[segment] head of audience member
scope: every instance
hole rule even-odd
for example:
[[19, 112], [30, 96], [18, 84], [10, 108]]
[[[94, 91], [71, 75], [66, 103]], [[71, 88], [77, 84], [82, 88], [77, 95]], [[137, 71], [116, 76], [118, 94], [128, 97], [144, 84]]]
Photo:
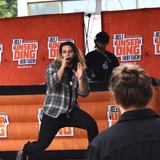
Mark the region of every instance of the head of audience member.
[[97, 51], [100, 52], [104, 52], [107, 44], [109, 43], [109, 37], [108, 33], [107, 33], [103, 31], [101, 32], [100, 32], [96, 35], [94, 40], [95, 46], [96, 49], [97, 47]]
[[118, 109], [122, 115], [125, 111], [140, 109], [144, 109], [147, 105], [151, 99], [153, 95], [152, 84], [150, 77], [147, 74], [144, 69], [143, 70], [140, 66], [131, 64], [125, 64], [115, 68], [112, 73], [110, 80], [110, 84], [109, 88], [112, 93]]
[[59, 47], [59, 59], [54, 62], [57, 63], [61, 65], [62, 61], [63, 57], [64, 59], [63, 54], [65, 46], [69, 46], [70, 48], [71, 49], [67, 52], [73, 52], [74, 54], [74, 56], [69, 58], [73, 58], [72, 59], [71, 63], [73, 63], [73, 68], [76, 68], [78, 62], [79, 62], [81, 63], [83, 68], [85, 69], [86, 67], [85, 60], [83, 55], [79, 48], [72, 42], [70, 41], [65, 41], [67, 42], [63, 42]]

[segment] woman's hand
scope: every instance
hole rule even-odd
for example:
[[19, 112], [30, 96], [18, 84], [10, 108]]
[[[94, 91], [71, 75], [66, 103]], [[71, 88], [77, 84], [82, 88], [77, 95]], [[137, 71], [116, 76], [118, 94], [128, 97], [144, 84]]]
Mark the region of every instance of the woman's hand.
[[72, 70], [74, 71], [73, 72], [79, 81], [80, 79], [81, 81], [83, 73], [83, 69], [81, 63], [78, 63], [77, 66], [77, 71]]

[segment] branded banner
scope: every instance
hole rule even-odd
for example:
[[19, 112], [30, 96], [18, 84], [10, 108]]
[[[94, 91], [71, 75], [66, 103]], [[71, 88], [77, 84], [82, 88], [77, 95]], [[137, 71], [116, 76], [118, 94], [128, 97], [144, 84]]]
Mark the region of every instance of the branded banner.
[[149, 9], [144, 8], [146, 9], [141, 9], [117, 11], [110, 12], [106, 11], [101, 12], [102, 30], [108, 33], [110, 37], [110, 39], [109, 43], [105, 49], [109, 51], [116, 55], [118, 59], [120, 64], [127, 63], [131, 63], [139, 65], [146, 70], [149, 75], [158, 79], [160, 79], [160, 67], [158, 62], [160, 61], [160, 35], [158, 30], [160, 27], [160, 21], [157, 21], [157, 16], [155, 15], [160, 15], [160, 8], [147, 8]]
[[7, 137], [7, 127], [9, 123], [8, 116], [4, 113], [0, 113], [0, 138], [4, 138]]
[[109, 127], [110, 127], [115, 124], [118, 120], [120, 116], [120, 114], [116, 106], [117, 105], [108, 105], [107, 118], [108, 116]]
[[154, 31], [153, 41], [154, 47], [154, 51], [155, 55], [160, 55], [160, 31], [156, 31], [155, 33]]
[[[73, 13], [69, 14], [63, 14], [43, 15], [23, 17], [6, 18], [0, 19], [0, 56], [1, 60], [0, 71], [1, 76], [0, 81], [0, 85], [38, 85], [46, 83], [45, 75], [47, 66], [54, 60], [58, 58], [58, 48], [61, 43], [68, 40], [73, 41], [82, 52], [85, 56], [84, 31], [84, 13]], [[76, 23], [76, 28], [74, 27]]]
[[38, 43], [36, 41], [34, 42], [30, 41], [26, 41], [26, 42], [21, 39], [14, 39], [13, 42], [12, 47], [13, 57], [13, 61], [18, 61], [18, 65], [25, 65], [32, 64], [36, 64], [37, 54], [38, 47]]
[[114, 53], [116, 56], [117, 57], [121, 57], [121, 61], [134, 61], [141, 60], [141, 49], [142, 41], [142, 37], [138, 36], [127, 37], [127, 35], [125, 38], [125, 34], [115, 34], [114, 36], [113, 43], [114, 49]]

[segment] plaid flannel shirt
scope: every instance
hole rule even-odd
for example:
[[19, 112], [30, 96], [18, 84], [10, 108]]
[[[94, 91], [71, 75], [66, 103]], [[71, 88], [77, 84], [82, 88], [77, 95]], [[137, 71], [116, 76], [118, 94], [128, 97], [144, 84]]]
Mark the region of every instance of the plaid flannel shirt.
[[61, 66], [53, 62], [50, 64], [49, 64], [46, 70], [46, 76], [47, 86], [46, 93], [45, 97], [44, 104], [43, 114], [45, 114], [51, 117], [56, 118], [61, 114], [70, 112], [74, 107], [79, 107], [77, 100], [79, 94], [81, 97], [85, 97], [89, 94], [90, 90], [88, 82], [88, 78], [86, 73], [87, 72], [83, 71], [83, 79], [87, 87], [87, 92], [86, 94], [82, 94], [79, 90], [78, 83], [78, 81], [75, 75], [73, 73], [72, 80], [73, 85], [72, 88], [72, 94], [71, 107], [69, 111], [68, 112], [70, 98], [70, 94], [69, 90], [68, 79], [67, 71], [65, 69], [64, 72], [61, 82], [58, 81], [58, 77], [57, 73]]

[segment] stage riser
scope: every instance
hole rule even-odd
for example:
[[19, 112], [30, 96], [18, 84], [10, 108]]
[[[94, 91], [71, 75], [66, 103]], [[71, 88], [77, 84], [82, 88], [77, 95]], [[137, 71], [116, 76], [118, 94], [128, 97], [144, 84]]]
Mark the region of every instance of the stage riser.
[[[0, 112], [5, 113], [8, 117], [9, 121], [9, 125], [7, 127], [7, 137], [1, 139], [0, 151], [17, 151], [28, 141], [36, 141], [38, 137], [39, 127], [37, 115], [38, 115], [38, 109], [43, 108], [43, 105], [45, 94], [37, 94], [33, 95], [0, 95]], [[88, 97], [85, 98], [79, 97], [78, 100], [81, 110], [82, 109], [89, 113], [96, 121], [98, 125], [98, 128], [100, 133], [109, 127], [109, 125], [107, 117], [108, 105], [115, 105], [111, 93], [108, 91], [99, 91], [97, 92], [91, 92]], [[88, 146], [88, 140], [86, 131], [82, 129], [74, 128], [74, 136], [56, 137], [51, 144], [47, 150], [86, 150]], [[153, 86], [154, 92], [154, 96], [152, 100], [148, 106], [156, 111], [160, 116], [160, 108], [159, 110], [160, 102], [160, 95], [159, 97], [160, 90], [160, 86]]]

